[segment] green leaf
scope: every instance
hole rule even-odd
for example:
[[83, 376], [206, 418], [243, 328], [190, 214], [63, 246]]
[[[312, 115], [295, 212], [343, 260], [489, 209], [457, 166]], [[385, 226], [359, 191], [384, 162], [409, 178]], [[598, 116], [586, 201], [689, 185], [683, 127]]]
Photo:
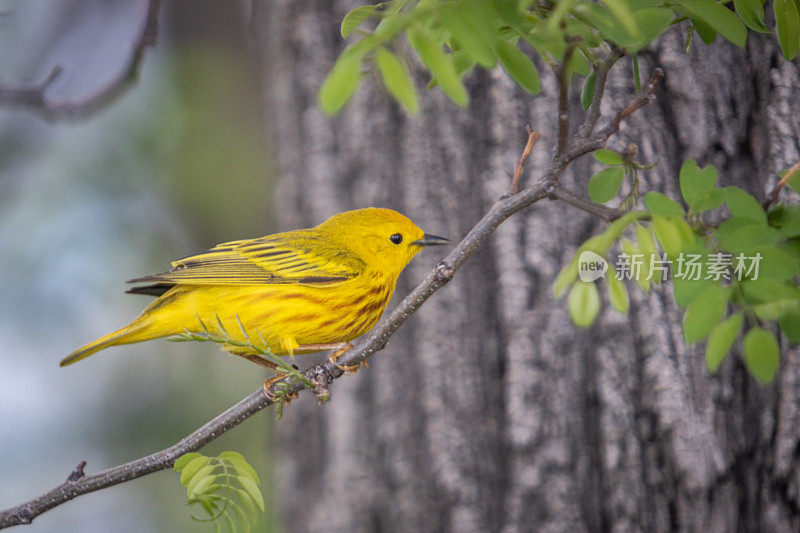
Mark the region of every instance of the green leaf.
[[589, 282], [577, 281], [570, 292], [568, 299], [568, 306], [570, 315], [574, 323], [578, 326], [583, 328], [587, 328], [595, 321], [600, 309], [600, 299], [599, 292], [596, 286], [593, 282]]
[[[640, 9], [635, 12], [635, 17], [640, 30], [641, 38], [640, 42], [642, 47], [646, 46], [663, 33], [670, 25], [674, 18], [673, 12], [669, 9], [658, 7]], [[637, 86], [637, 92], [641, 92], [641, 82], [637, 81], [638, 75], [638, 59], [634, 53], [633, 59], [635, 76], [635, 82]]]
[[189, 452], [179, 457], [175, 462], [173, 466], [174, 470], [179, 472], [183, 470], [188, 464], [190, 462], [197, 457], [201, 457], [201, 454], [196, 452]]
[[716, 372], [722, 362], [732, 347], [743, 325], [743, 312], [737, 312], [713, 328], [709, 336], [706, 348], [705, 355], [706, 362], [708, 367], [711, 372]]
[[410, 44], [419, 54], [423, 62], [429, 69], [442, 89], [450, 98], [454, 102], [463, 107], [468, 104], [469, 98], [465, 89], [460, 80], [452, 62], [443, 52], [440, 45], [434, 42], [424, 29], [416, 27], [410, 27], [406, 33]]
[[200, 470], [208, 466], [210, 462], [210, 458], [197, 453], [196, 455], [183, 465], [180, 481], [181, 485], [186, 486]]
[[[787, 186], [797, 193], [800, 193], [800, 171], [795, 171], [791, 177], [785, 182]], [[780, 176], [782, 179], [786, 177], [786, 175], [791, 169], [780, 172]]]
[[[702, 41], [707, 45], [711, 45], [715, 40], [717, 35], [717, 31], [703, 20], [696, 17], [690, 17], [691, 22], [694, 29], [701, 38]], [[687, 53], [689, 48], [687, 44]]]
[[688, 27], [686, 33], [684, 44], [684, 49], [686, 54], [689, 54], [691, 50], [691, 46], [693, 41], [693, 37], [695, 32], [695, 27], [693, 21]]
[[506, 41], [500, 41], [496, 43], [495, 52], [504, 69], [522, 88], [531, 93], [538, 94], [541, 89], [541, 82], [535, 66], [529, 57], [514, 45]]
[[729, 186], [725, 188], [725, 199], [733, 217], [750, 219], [766, 225], [768, 221], [766, 214], [760, 204], [754, 197], [738, 187]]
[[771, 33], [771, 30], [764, 24], [764, 12], [761, 0], [734, 0], [734, 4], [736, 11], [739, 16], [748, 27], [755, 31], [763, 33]]
[[597, 203], [604, 203], [609, 201], [616, 196], [622, 182], [625, 170], [621, 167], [610, 167], [602, 170], [594, 174], [590, 179], [588, 186], [588, 193], [590, 198]]
[[800, 299], [800, 290], [795, 285], [786, 283], [770, 278], [760, 278], [757, 279], [747, 280], [739, 284], [741, 288], [746, 302], [752, 305], [779, 301], [785, 299]]
[[515, 0], [491, 0], [491, 5], [495, 12], [500, 17], [501, 21], [516, 30], [521, 34], [529, 33], [532, 24], [528, 21], [520, 7], [519, 3]]
[[714, 188], [705, 193], [698, 201], [695, 206], [694, 211], [699, 213], [718, 208], [725, 200], [725, 194], [722, 189]]
[[795, 343], [800, 342], [800, 312], [790, 312], [781, 316], [778, 320], [781, 329], [784, 334], [789, 340], [790, 342]]
[[415, 114], [418, 109], [418, 102], [417, 97], [413, 83], [405, 67], [400, 60], [395, 57], [391, 52], [382, 47], [376, 50], [376, 61], [384, 83], [387, 89], [404, 108], [411, 114]]
[[744, 349], [745, 363], [752, 374], [761, 382], [768, 385], [773, 379], [778, 369], [780, 352], [777, 341], [772, 333], [762, 328], [757, 327], [749, 330], [743, 342]]
[[740, 284], [745, 302], [751, 305], [753, 310], [759, 318], [766, 320], [775, 320], [800, 311], [800, 289], [790, 283], [783, 283], [771, 278], [760, 278], [752, 280], [748, 280]]
[[712, 0], [680, 0], [679, 5], [695, 18], [699, 19], [710, 26], [734, 44], [740, 47], [744, 47], [746, 42], [747, 34], [747, 30], [745, 26], [742, 22], [731, 10]]
[[786, 240], [785, 242], [779, 244], [778, 247], [786, 252], [794, 258], [800, 262], [800, 238], [795, 237]]
[[661, 279], [660, 272], [656, 275], [651, 275], [651, 265], [654, 261], [654, 257], [657, 253], [657, 249], [655, 241], [653, 237], [651, 229], [647, 228], [637, 223], [636, 228], [638, 247], [644, 255], [642, 268], [641, 270], [642, 276], [653, 281], [655, 283], [659, 283]]
[[681, 252], [692, 246], [694, 242], [694, 236], [693, 232], [686, 222], [682, 218], [670, 217], [669, 218], [658, 215], [653, 215], [652, 226], [657, 239], [662, 249], [666, 252], [669, 257], [674, 258]]
[[788, 205], [777, 205], [769, 211], [768, 216], [769, 224], [774, 227], [778, 228], [779, 234], [783, 237], [794, 237], [800, 235], [800, 205], [786, 206]]
[[[634, 257], [639, 256], [644, 264], [643, 253], [631, 240], [624, 238], [620, 241], [623, 252], [631, 258], [632, 262]], [[642, 264], [638, 274], [636, 272], [632, 273], [634, 279], [644, 292], [648, 292], [650, 289], [650, 281], [647, 277], [646, 273], [649, 268], [649, 265]]]
[[203, 467], [188, 481], [187, 488], [187, 496], [192, 497], [206, 488], [216, 479], [216, 475], [211, 475], [217, 466], [210, 464]]
[[629, 295], [624, 283], [619, 279], [616, 276], [612, 271], [606, 276], [607, 289], [611, 305], [619, 312], [625, 314], [629, 308]]
[[779, 41], [783, 55], [789, 61], [793, 60], [800, 50], [800, 13], [798, 13], [798, 8], [794, 0], [774, 0], [773, 6], [776, 22]]
[[694, 343], [706, 337], [724, 316], [730, 296], [730, 287], [714, 284], [704, 290], [688, 305], [683, 321], [684, 338], [689, 343]]
[[237, 532], [237, 525], [242, 527], [245, 531], [249, 531], [251, 520], [247, 513], [241, 506], [239, 501], [236, 501], [232, 498], [224, 497], [222, 499], [227, 507], [223, 513], [227, 513], [229, 516], [228, 524], [231, 531], [235, 533]]
[[576, 254], [572, 261], [560, 272], [554, 283], [553, 288], [554, 298], [559, 298], [573, 282], [577, 279], [579, 267], [578, 262], [578, 254]]
[[687, 279], [675, 276], [673, 280], [673, 288], [675, 300], [679, 307], [684, 308], [694, 301], [704, 290], [713, 285], [718, 285], [718, 282], [712, 280], [698, 279]]
[[237, 498], [243, 510], [247, 517], [248, 522], [254, 525], [258, 522], [260, 512], [256, 507], [254, 502], [247, 492], [236, 487], [229, 487], [229, 489]]
[[586, 78], [582, 87], [581, 94], [581, 106], [584, 111], [589, 109], [594, 97], [596, 78], [596, 72], [594, 69]]
[[449, 2], [443, 5], [439, 12], [442, 22], [466, 53], [479, 64], [487, 68], [493, 67], [496, 63], [495, 55], [492, 49], [492, 42], [487, 41], [486, 32], [481, 30], [480, 21], [474, 19], [469, 12], [473, 2], [463, 2]]
[[240, 453], [232, 451], [225, 451], [218, 455], [218, 458], [226, 461], [235, 468], [238, 472], [251, 478], [256, 484], [260, 484], [260, 480], [255, 470]]
[[759, 264], [759, 276], [778, 279], [779, 280], [787, 280], [799, 274], [800, 274], [800, 266], [796, 260], [786, 252], [776, 247], [763, 247], [759, 248], [755, 248], [746, 255], [751, 256], [762, 255]]
[[[572, 12], [578, 19], [596, 29], [600, 32], [603, 37], [618, 44], [624, 48], [635, 51], [641, 48], [640, 37], [638, 30], [634, 36], [624, 25], [620, 24], [614, 15], [607, 9], [598, 4], [590, 3], [581, 3], [574, 8]], [[564, 3], [560, 1], [559, 6]]]
[[360, 65], [363, 54], [345, 51], [339, 57], [325, 79], [319, 92], [318, 97], [320, 107], [326, 114], [336, 114], [348, 102], [357, 89], [361, 79]]
[[599, 149], [593, 152], [594, 157], [600, 162], [607, 165], [620, 165], [623, 163], [623, 159], [621, 155], [616, 152], [610, 150], [604, 149]]
[[625, 0], [603, 0], [603, 1], [618, 21], [624, 25], [629, 34], [633, 37], [636, 38], [640, 37], [640, 30], [636, 20], [634, 17], [630, 7]]
[[[454, 67], [460, 79], [469, 72], [473, 70], [475, 63], [463, 50], [459, 50], [452, 53], [450, 57], [453, 62]], [[428, 86], [429, 89], [437, 85], [436, 79], [432, 79]]]
[[250, 497], [255, 504], [258, 510], [263, 513], [265, 508], [263, 497], [260, 490], [254, 481], [248, 477], [244, 476], [236, 476], [237, 481], [239, 482], [243, 489]]
[[735, 253], [748, 251], [758, 247], [775, 245], [780, 239], [780, 234], [775, 228], [769, 227], [749, 218], [743, 218], [733, 217], [721, 223], [714, 233], [714, 236], [724, 249]]
[[777, 320], [782, 316], [794, 314], [800, 312], [800, 300], [788, 298], [772, 302], [754, 305], [753, 310], [758, 318], [765, 320]]
[[343, 38], [347, 38], [357, 27], [376, 11], [377, 6], [373, 5], [366, 5], [357, 7], [348, 12], [342, 20], [341, 29], [341, 34]]
[[685, 212], [679, 203], [659, 192], [647, 192], [644, 197], [644, 202], [650, 212], [656, 215], [667, 217], [677, 217], [682, 218], [685, 216]]
[[577, 2], [577, 0], [562, 0], [556, 4], [547, 21], [547, 24], [550, 31], [556, 32], [562, 19], [566, 16], [569, 11]]
[[681, 168], [679, 176], [680, 187], [681, 193], [687, 205], [694, 211], [701, 200], [716, 184], [717, 176], [717, 170], [713, 165], [709, 165], [701, 169], [694, 160], [691, 159], [684, 162]]
[[572, 55], [568, 64], [568, 71], [577, 73], [578, 75], [587, 76], [591, 73], [591, 68], [590, 63], [579, 49]]
[[641, 93], [642, 90], [640, 72], [638, 59], [638, 55], [634, 53], [632, 56], [632, 65], [634, 85], [635, 89], [637, 93]]

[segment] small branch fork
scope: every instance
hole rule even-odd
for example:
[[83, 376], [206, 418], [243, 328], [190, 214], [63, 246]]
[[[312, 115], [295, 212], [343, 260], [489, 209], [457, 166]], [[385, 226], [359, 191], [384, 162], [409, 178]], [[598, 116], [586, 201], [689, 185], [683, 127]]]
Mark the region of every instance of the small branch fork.
[[605, 61], [594, 66], [596, 76], [594, 93], [592, 101], [588, 110], [586, 119], [579, 129], [579, 136], [588, 137], [592, 132], [601, 115], [601, 106], [607, 80], [608, 73], [617, 61], [625, 54], [624, 50], [612, 44], [611, 49]]
[[38, 84], [26, 87], [18, 87], [0, 86], [0, 105], [24, 107], [39, 113], [48, 120], [73, 119], [86, 117], [102, 109], [123, 93], [132, 82], [136, 80], [146, 47], [154, 45], [157, 39], [158, 21], [161, 0], [149, 0], [143, 26], [135, 41], [126, 63], [118, 74], [107, 83], [82, 100], [54, 102], [48, 99], [46, 95], [47, 90], [63, 71], [60, 65], [55, 66], [45, 80]]
[[[588, 138], [576, 136], [561, 154], [557, 154], [548, 167], [534, 184], [521, 190], [516, 194], [505, 196], [498, 200], [444, 259], [422, 281], [409, 295], [356, 344], [338, 358], [337, 363], [329, 361], [315, 365], [303, 373], [308, 382], [315, 383], [315, 392], [325, 400], [329, 397], [328, 385], [345, 373], [340, 367], [352, 367], [366, 361], [369, 356], [384, 348], [389, 339], [408, 318], [434, 293], [452, 279], [456, 272], [472, 254], [507, 218], [541, 200], [550, 197], [558, 198], [607, 220], [615, 215], [611, 212], [603, 211], [561, 188], [557, 182], [567, 165], [585, 153], [605, 146], [606, 140], [618, 131], [620, 123], [632, 113], [652, 100], [653, 90], [664, 74], [656, 68], [645, 91], [620, 112], [601, 130]], [[251, 416], [272, 404], [273, 393], [284, 383], [274, 382], [268, 392], [262, 387], [172, 446], [142, 458], [90, 475], [83, 475], [83, 464], [79, 465], [67, 480], [41, 496], [0, 513], [0, 528], [29, 523], [44, 512], [84, 494], [135, 479], [156, 471], [170, 468], [181, 455], [199, 449]], [[535, 132], [528, 131], [528, 142], [518, 165], [520, 175], [535, 138]], [[295, 380], [286, 389], [287, 395], [298, 393], [307, 386], [301, 381]]]

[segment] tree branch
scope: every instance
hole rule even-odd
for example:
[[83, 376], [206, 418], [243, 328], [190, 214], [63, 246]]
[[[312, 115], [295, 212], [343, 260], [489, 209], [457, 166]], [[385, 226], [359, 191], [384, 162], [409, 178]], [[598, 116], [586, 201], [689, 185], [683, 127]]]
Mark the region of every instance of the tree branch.
[[577, 46], [577, 42], [570, 42], [566, 49], [561, 63], [557, 72], [558, 86], [559, 90], [558, 95], [558, 131], [556, 152], [557, 156], [562, 154], [567, 145], [569, 140], [570, 110], [570, 102], [569, 98], [570, 86], [569, 79], [571, 74], [569, 64]]
[[567, 162], [571, 161], [585, 154], [605, 147], [607, 140], [619, 131], [621, 123], [637, 110], [655, 100], [655, 89], [663, 78], [664, 74], [662, 68], [655, 68], [642, 92], [624, 108], [614, 115], [607, 125], [588, 138], [576, 137], [561, 158]]
[[552, 199], [558, 199], [602, 219], [607, 222], [611, 222], [620, 217], [624, 213], [617, 209], [611, 208], [604, 205], [592, 202], [579, 197], [559, 184], [556, 184], [548, 196]]
[[137, 77], [146, 47], [155, 44], [157, 38], [158, 18], [161, 0], [149, 0], [143, 26], [135, 41], [131, 53], [121, 71], [107, 83], [82, 100], [53, 102], [46, 97], [46, 91], [59, 76], [63, 69], [58, 65], [53, 68], [45, 80], [38, 84], [27, 87], [14, 87], [0, 86], [0, 105], [23, 107], [39, 113], [48, 120], [83, 118], [100, 110], [117, 98]]
[[[656, 69], [647, 90], [612, 119], [611, 123], [589, 140], [576, 137], [560, 156], [556, 157], [535, 184], [514, 195], [500, 198], [455, 247], [392, 312], [338, 359], [338, 365], [354, 366], [366, 361], [369, 356], [382, 349], [402, 324], [435, 292], [453, 278], [455, 273], [481, 244], [507, 218], [551, 194], [562, 194], [557, 182], [567, 165], [588, 151], [588, 143], [603, 143], [618, 130], [621, 121], [651, 100], [649, 96], [662, 76], [660, 69]], [[90, 475], [83, 475], [83, 467], [79, 466], [66, 481], [41, 496], [0, 513], [0, 529], [14, 525], [30, 523], [34, 518], [51, 509], [84, 494], [138, 478], [156, 471], [170, 468], [181, 455], [198, 449], [273, 403], [271, 397], [283, 383], [279, 381], [271, 384], [270, 394], [262, 387], [174, 445], [140, 459]], [[327, 385], [345, 373], [329, 360], [307, 369], [303, 374], [309, 381], [317, 384], [316, 390], [323, 394], [328, 393]], [[298, 393], [306, 387], [301, 381], [295, 381], [286, 388], [287, 396]]]
[[626, 52], [615, 45], [611, 44], [611, 51], [604, 62], [593, 67], [596, 74], [595, 87], [592, 101], [588, 110], [586, 121], [579, 128], [579, 135], [583, 137], [588, 137], [592, 132], [601, 115], [601, 105], [609, 72], [614, 65]]

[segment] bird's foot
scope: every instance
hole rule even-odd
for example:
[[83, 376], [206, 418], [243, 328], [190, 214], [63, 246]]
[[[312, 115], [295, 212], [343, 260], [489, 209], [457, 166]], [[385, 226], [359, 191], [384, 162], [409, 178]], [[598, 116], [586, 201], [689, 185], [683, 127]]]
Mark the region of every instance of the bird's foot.
[[[341, 356], [352, 348], [352, 344], [348, 342], [342, 344], [338, 349], [328, 354], [329, 361], [335, 366], [347, 374], [355, 374], [361, 367], [362, 363], [358, 363], [354, 365], [345, 365], [338, 363], [338, 360]], [[368, 368], [367, 362], [363, 362], [364, 367]]]
[[[285, 375], [276, 375], [263, 381], [263, 386], [266, 396], [273, 402], [277, 401], [278, 395], [272, 391], [272, 387], [277, 383], [284, 382], [288, 387], [288, 383], [285, 382]], [[298, 393], [284, 395], [282, 399], [284, 405], [288, 405], [292, 399], [296, 399], [299, 397]]]

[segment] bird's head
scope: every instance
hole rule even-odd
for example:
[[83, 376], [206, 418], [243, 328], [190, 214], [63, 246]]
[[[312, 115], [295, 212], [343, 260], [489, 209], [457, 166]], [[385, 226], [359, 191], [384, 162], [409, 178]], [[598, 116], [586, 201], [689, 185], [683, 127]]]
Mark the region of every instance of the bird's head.
[[316, 228], [327, 234], [357, 255], [368, 264], [398, 275], [413, 257], [426, 246], [447, 244], [449, 239], [425, 233], [407, 217], [394, 210], [382, 208], [366, 208], [336, 214]]

